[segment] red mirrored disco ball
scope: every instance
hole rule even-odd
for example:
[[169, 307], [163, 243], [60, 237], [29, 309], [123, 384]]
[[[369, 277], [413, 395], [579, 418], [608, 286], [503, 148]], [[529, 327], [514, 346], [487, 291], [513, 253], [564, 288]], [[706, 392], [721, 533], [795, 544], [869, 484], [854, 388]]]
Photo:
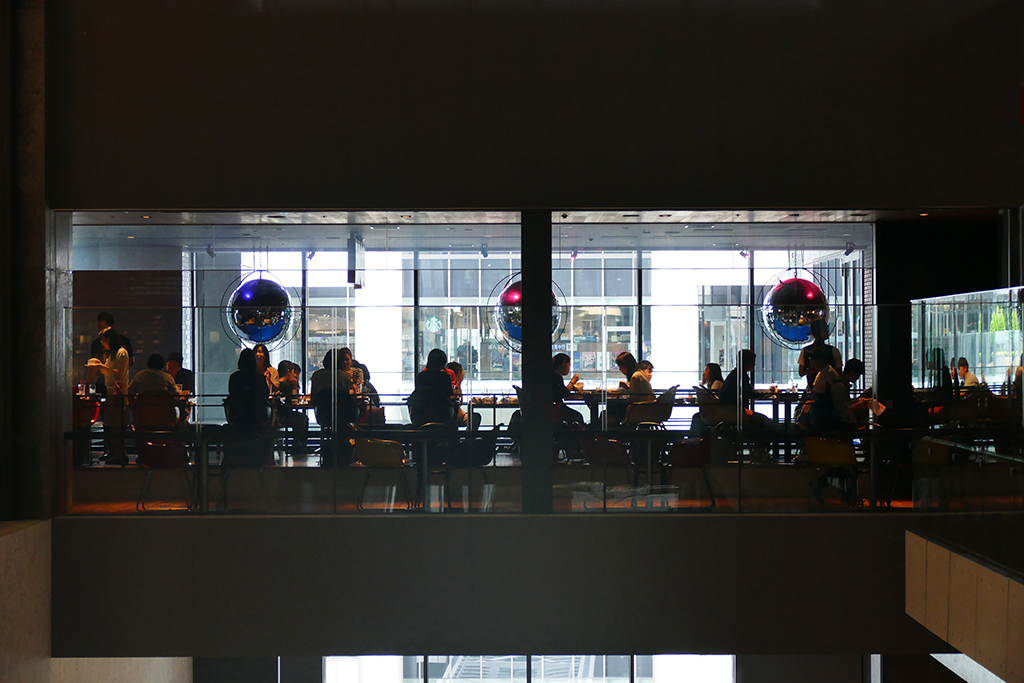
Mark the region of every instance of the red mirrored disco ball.
[[809, 340], [811, 323], [818, 319], [829, 320], [829, 304], [823, 291], [817, 284], [809, 280], [795, 277], [783, 280], [774, 286], [765, 299], [762, 310], [766, 330], [785, 346], [800, 345]]
[[[523, 298], [521, 281], [515, 281], [503, 289], [499, 295], [494, 311], [495, 324], [507, 343], [518, 349], [522, 342], [522, 306]], [[560, 307], [556, 296], [553, 291], [551, 295], [552, 317], [552, 334], [558, 329], [560, 317]]]

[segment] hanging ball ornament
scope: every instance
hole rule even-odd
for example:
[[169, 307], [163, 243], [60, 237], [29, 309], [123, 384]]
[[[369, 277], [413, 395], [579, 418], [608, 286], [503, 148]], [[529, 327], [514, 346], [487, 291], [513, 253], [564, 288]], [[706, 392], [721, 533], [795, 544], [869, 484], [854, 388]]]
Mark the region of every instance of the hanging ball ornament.
[[792, 348], [799, 348], [809, 340], [811, 323], [819, 319], [827, 322], [829, 318], [829, 304], [823, 291], [815, 282], [795, 277], [780, 281], [771, 290], [763, 302], [762, 313], [764, 327], [775, 340], [782, 345]]
[[242, 338], [249, 341], [266, 343], [277, 339], [288, 329], [291, 319], [290, 299], [286, 290], [279, 284], [271, 280], [256, 279], [243, 282], [232, 294], [229, 300], [228, 309], [229, 320], [234, 331]]
[[[522, 327], [522, 281], [515, 281], [505, 287], [499, 295], [493, 311], [494, 322], [505, 343], [516, 350], [521, 350], [523, 338]], [[553, 335], [560, 329], [561, 311], [556, 295], [552, 291], [551, 296], [552, 316], [551, 331]]]

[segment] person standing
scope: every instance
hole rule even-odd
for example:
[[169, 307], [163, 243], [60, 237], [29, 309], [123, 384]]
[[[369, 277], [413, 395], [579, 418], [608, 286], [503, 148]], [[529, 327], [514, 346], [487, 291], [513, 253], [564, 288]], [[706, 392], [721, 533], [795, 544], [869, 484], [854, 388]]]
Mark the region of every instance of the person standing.
[[124, 429], [124, 395], [128, 389], [129, 363], [129, 353], [121, 344], [121, 336], [112, 327], [108, 327], [99, 337], [106, 359], [90, 358], [87, 365], [104, 377], [107, 394], [103, 416], [105, 439], [110, 450], [106, 463], [123, 466], [128, 464], [123, 435], [117, 433]]

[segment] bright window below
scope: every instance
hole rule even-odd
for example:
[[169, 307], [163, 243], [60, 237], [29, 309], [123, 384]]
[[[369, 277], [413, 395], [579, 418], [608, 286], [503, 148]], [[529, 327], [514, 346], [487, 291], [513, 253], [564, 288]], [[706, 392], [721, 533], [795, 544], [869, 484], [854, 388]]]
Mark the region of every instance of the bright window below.
[[649, 655], [631, 657], [627, 655], [537, 655], [529, 657], [523, 655], [489, 656], [431, 656], [426, 657], [426, 668], [423, 656], [370, 656], [325, 658], [325, 683], [446, 683], [452, 681], [509, 681], [526, 683], [527, 667], [531, 668], [531, 680], [537, 683], [627, 683], [631, 681], [649, 683], [735, 683], [735, 657], [731, 655]]

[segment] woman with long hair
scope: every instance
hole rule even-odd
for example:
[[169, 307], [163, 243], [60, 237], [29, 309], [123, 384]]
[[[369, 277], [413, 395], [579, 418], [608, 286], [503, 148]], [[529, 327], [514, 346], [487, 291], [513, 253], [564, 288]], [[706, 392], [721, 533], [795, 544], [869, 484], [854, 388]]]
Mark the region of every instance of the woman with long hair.
[[[103, 374], [107, 389], [106, 403], [103, 415], [104, 429], [113, 432], [121, 431], [124, 426], [124, 399], [128, 386], [129, 353], [122, 345], [120, 336], [111, 326], [100, 335], [100, 340], [105, 351], [106, 360], [102, 361], [96, 358], [90, 358], [86, 365], [96, 369]], [[105, 439], [110, 443], [111, 453], [106, 460], [107, 464], [126, 466], [128, 461], [123, 437], [112, 436]]]
[[711, 391], [718, 391], [724, 383], [724, 379], [720, 365], [717, 363], [708, 363], [705, 367], [702, 374], [701, 386]]
[[277, 369], [271, 364], [269, 351], [263, 343], [257, 343], [252, 350], [255, 354], [256, 362], [256, 372], [264, 377], [270, 394], [276, 393], [279, 386], [279, 377]]
[[454, 424], [455, 416], [454, 404], [453, 374], [447, 368], [447, 356], [443, 350], [435, 348], [429, 351], [425, 368], [415, 376], [415, 388], [407, 402], [412, 423], [417, 428], [427, 423]]

